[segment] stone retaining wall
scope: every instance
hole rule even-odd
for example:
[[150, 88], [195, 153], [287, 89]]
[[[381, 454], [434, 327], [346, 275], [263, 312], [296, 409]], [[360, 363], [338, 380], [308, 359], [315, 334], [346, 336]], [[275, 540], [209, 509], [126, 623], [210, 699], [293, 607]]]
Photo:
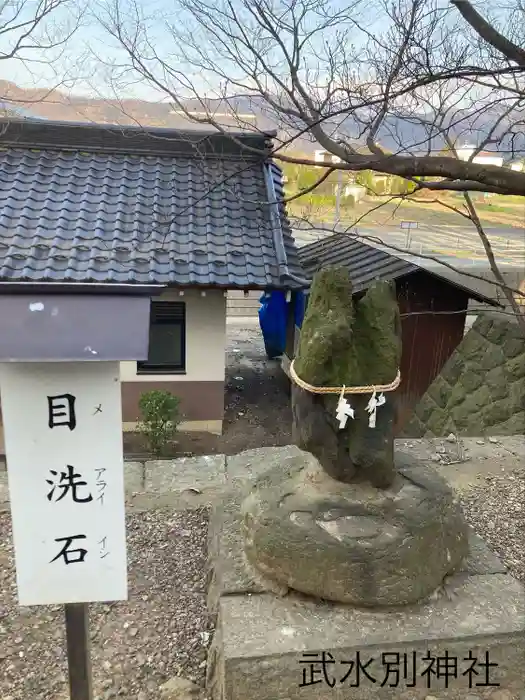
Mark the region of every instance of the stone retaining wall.
[[521, 435], [525, 434], [525, 337], [514, 319], [507, 315], [492, 313], [480, 315], [416, 407], [413, 417], [404, 432], [405, 437], [439, 437], [454, 433], [462, 436]]

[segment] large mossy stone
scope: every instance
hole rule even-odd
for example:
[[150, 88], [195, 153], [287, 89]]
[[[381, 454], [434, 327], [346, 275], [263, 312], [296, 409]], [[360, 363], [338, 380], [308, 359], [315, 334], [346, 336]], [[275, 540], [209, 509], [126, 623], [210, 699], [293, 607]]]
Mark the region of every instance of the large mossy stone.
[[294, 469], [285, 472], [278, 467], [267, 472], [242, 504], [241, 513], [247, 560], [265, 577], [291, 589], [319, 598], [366, 607], [405, 605], [422, 601], [440, 587], [446, 577], [458, 570], [468, 552], [468, 530], [460, 509], [449, 486], [431, 467], [411, 460], [408, 455], [398, 455], [398, 475], [390, 488], [381, 491], [368, 484], [343, 484], [331, 478], [311, 454], [303, 452], [303, 460], [294, 460]]
[[[294, 368], [298, 377], [314, 387], [355, 387], [390, 384], [396, 377], [401, 360], [401, 336], [399, 311], [393, 285], [386, 282], [374, 283], [360, 299], [354, 298], [347, 268], [329, 267], [317, 273], [313, 281], [309, 302], [302, 327]], [[366, 394], [349, 394], [345, 396], [354, 410], [354, 418], [341, 428], [336, 416], [339, 395], [315, 393], [293, 384], [292, 392], [293, 440], [299, 447], [314, 454], [329, 475], [344, 483], [366, 480], [378, 488], [386, 488], [396, 479], [393, 458], [393, 439], [396, 414], [395, 393], [385, 393], [386, 404], [377, 409], [376, 428], [370, 428], [366, 407], [372, 395], [372, 389]]]

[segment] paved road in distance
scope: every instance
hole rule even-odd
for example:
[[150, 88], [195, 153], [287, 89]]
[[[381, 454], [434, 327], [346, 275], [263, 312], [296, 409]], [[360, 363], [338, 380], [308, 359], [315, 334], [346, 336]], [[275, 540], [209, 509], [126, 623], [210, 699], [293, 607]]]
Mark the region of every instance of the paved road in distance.
[[[457, 263], [472, 264], [486, 263], [487, 257], [477, 232], [472, 228], [465, 226], [437, 225], [412, 228], [402, 228], [398, 225], [386, 226], [364, 226], [358, 225], [355, 230], [367, 242], [367, 237], [371, 237], [370, 243], [378, 247], [389, 244], [401, 249], [410, 255], [426, 254], [447, 260], [452, 259]], [[525, 266], [525, 225], [523, 229], [508, 227], [489, 227], [485, 229], [497, 261], [501, 264], [508, 265]], [[326, 228], [314, 229], [294, 229], [294, 237], [299, 247], [328, 236], [333, 232], [330, 224], [326, 224]], [[405, 256], [399, 251], [390, 249], [391, 254]]]

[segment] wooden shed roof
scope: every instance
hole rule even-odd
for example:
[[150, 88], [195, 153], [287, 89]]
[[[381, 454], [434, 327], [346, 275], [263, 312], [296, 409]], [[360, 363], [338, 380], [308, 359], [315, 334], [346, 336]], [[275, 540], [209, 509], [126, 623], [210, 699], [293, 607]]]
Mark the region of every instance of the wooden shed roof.
[[466, 274], [451, 271], [441, 274], [432, 269], [421, 266], [359, 240], [355, 235], [344, 232], [332, 235], [299, 248], [300, 262], [307, 276], [311, 279], [317, 270], [330, 266], [344, 266], [348, 268], [355, 294], [364, 291], [376, 280], [395, 280], [419, 272], [434, 276], [467, 293], [471, 299], [493, 306], [501, 306], [495, 299], [480, 292], [476, 287], [476, 280]]

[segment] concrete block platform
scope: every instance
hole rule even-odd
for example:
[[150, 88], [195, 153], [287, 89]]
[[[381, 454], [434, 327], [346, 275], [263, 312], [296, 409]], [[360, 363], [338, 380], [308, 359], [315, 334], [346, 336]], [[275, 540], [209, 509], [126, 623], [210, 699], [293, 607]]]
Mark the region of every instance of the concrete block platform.
[[[209, 608], [218, 615], [216, 632], [208, 662], [208, 686], [214, 700], [392, 700], [478, 700], [501, 697], [525, 700], [525, 589], [510, 575], [477, 535], [471, 534], [470, 555], [461, 572], [451, 579], [447, 589], [450, 595], [422, 605], [378, 612], [325, 602], [318, 602], [292, 593], [284, 597], [273, 594], [245, 560], [240, 526], [239, 507], [244, 493], [232, 492], [214, 510], [210, 524], [209, 561], [210, 575]], [[449, 670], [448, 683], [444, 673], [447, 662]], [[324, 675], [322, 659], [323, 651], [325, 656]]]

